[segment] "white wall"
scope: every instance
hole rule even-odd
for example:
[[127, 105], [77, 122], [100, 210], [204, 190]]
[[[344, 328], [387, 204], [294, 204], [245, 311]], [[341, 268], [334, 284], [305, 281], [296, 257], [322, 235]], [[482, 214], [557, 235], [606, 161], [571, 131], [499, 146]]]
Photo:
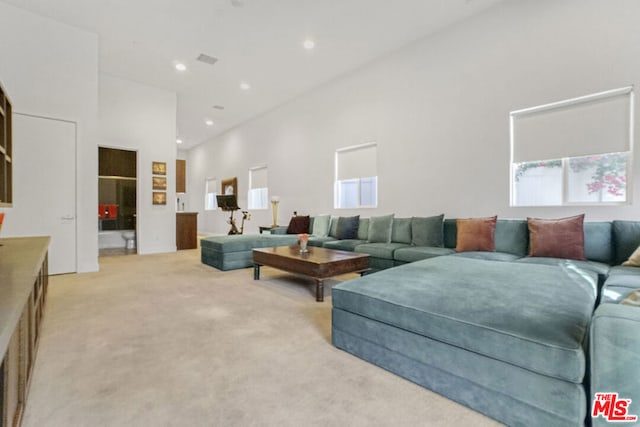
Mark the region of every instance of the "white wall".
[[[99, 146], [137, 151], [137, 225], [138, 253], [144, 254], [175, 251], [176, 196], [175, 189], [176, 131], [176, 93], [144, 85], [121, 78], [100, 74], [99, 121]], [[154, 161], [167, 163], [167, 205], [152, 205], [152, 165]]]
[[[95, 35], [22, 10], [0, 2], [0, 80], [11, 98], [15, 112], [24, 113], [73, 121], [78, 124], [77, 147], [77, 267], [79, 272], [98, 270], [97, 225], [96, 216], [97, 194], [97, 167], [96, 126], [98, 102], [98, 39]], [[13, 222], [22, 220], [11, 216], [11, 208], [7, 208], [6, 228], [11, 228]], [[20, 182], [14, 182], [14, 191], [20, 191]]]
[[[394, 213], [398, 216], [445, 214], [450, 217], [494, 215], [517, 218], [529, 216], [558, 217], [585, 212], [588, 220], [636, 219], [640, 217], [640, 170], [633, 175], [632, 205], [537, 208], [509, 208], [509, 111], [633, 84], [640, 88], [640, 30], [640, 2], [633, 0], [531, 0], [503, 3], [482, 14], [367, 65], [223, 135], [190, 150], [191, 206], [200, 210], [200, 229], [204, 232], [226, 232], [222, 212], [202, 212], [205, 176], [239, 177], [240, 204], [245, 207], [249, 166], [268, 163], [270, 194], [280, 196], [280, 223], [286, 223], [291, 212], [376, 215]], [[355, 211], [333, 210], [333, 189], [334, 149], [371, 141], [378, 142], [379, 208]], [[271, 211], [258, 211], [247, 227], [251, 231], [271, 223]], [[634, 164], [640, 165], [640, 150], [636, 150]]]

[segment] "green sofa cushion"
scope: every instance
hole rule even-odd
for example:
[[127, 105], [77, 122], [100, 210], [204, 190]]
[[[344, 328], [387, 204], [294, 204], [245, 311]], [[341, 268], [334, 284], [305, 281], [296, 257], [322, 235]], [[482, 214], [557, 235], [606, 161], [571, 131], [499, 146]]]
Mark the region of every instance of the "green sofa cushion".
[[369, 225], [368, 241], [374, 243], [388, 243], [391, 241], [392, 229], [392, 225], [394, 216], [392, 213], [391, 215], [372, 217], [370, 218]]
[[408, 247], [409, 245], [401, 243], [365, 243], [355, 247], [356, 252], [364, 253], [368, 254], [373, 257], [392, 260], [394, 259], [394, 253], [396, 249]]
[[584, 247], [585, 256], [588, 260], [611, 264], [614, 260], [615, 256], [614, 251], [614, 246], [612, 240], [612, 222], [584, 222]]
[[514, 261], [520, 259], [520, 257], [516, 255], [510, 253], [500, 252], [478, 251], [468, 251], [466, 252], [458, 252], [453, 255], [458, 257], [478, 259], [496, 261], [501, 261], [505, 262]]
[[411, 218], [394, 218], [392, 224], [392, 231], [391, 242], [398, 243], [411, 244], [412, 237]]
[[331, 217], [330, 222], [329, 231], [328, 235], [331, 237], [338, 238], [338, 222], [339, 218], [337, 217]]
[[453, 249], [440, 247], [420, 246], [410, 246], [412, 247], [398, 248], [394, 253], [394, 259], [403, 262], [413, 262], [444, 255], [450, 255], [456, 252]]
[[323, 247], [330, 249], [339, 250], [350, 251], [354, 252], [356, 247], [367, 242], [365, 240], [353, 239], [344, 239], [342, 240], [337, 240], [325, 242], [323, 243]]
[[411, 245], [418, 246], [443, 247], [443, 242], [444, 226], [443, 224], [444, 214], [440, 215], [427, 217], [413, 217], [411, 221]]
[[408, 264], [342, 283], [333, 288], [333, 307], [375, 320], [541, 374], [578, 384], [582, 383], [585, 374], [586, 362], [583, 346], [596, 298], [596, 275], [585, 270], [518, 263], [502, 263], [448, 256], [443, 256]]

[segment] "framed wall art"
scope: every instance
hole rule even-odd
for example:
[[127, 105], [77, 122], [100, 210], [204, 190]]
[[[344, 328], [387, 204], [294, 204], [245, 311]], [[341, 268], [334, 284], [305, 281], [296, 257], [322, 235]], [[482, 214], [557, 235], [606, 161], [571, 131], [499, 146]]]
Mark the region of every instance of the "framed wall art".
[[155, 175], [166, 175], [166, 163], [164, 162], [152, 162], [152, 173]]
[[167, 188], [167, 181], [166, 177], [158, 177], [154, 176], [152, 179], [153, 183], [153, 190], [166, 190]]
[[153, 194], [153, 205], [166, 205], [166, 193], [164, 192], [158, 192], [154, 191]]
[[221, 181], [222, 187], [222, 194], [225, 195], [237, 195], [237, 177], [233, 177], [233, 178], [224, 179]]

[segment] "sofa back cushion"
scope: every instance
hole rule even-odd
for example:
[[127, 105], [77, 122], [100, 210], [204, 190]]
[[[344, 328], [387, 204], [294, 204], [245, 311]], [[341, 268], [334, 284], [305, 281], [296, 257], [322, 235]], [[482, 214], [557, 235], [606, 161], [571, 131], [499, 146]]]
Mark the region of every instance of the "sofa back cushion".
[[452, 249], [456, 247], [457, 233], [456, 223], [456, 219], [449, 218], [444, 220], [443, 225], [443, 241], [444, 247], [448, 248], [452, 248]]
[[371, 217], [369, 222], [369, 226], [368, 241], [372, 243], [389, 243], [391, 240], [393, 217], [394, 219], [394, 214], [383, 216]]
[[313, 221], [312, 232], [313, 235], [319, 237], [326, 237], [328, 236], [331, 217], [330, 215], [319, 215], [314, 217]]
[[402, 243], [411, 244], [412, 236], [411, 218], [394, 218], [392, 224], [392, 232], [391, 241], [397, 243]]
[[359, 215], [349, 217], [339, 217], [337, 221], [337, 233], [336, 237], [341, 240], [348, 239], [355, 239], [357, 238], [359, 223]]
[[443, 224], [444, 214], [428, 217], [413, 217], [411, 220], [411, 244], [415, 246], [438, 247], [442, 247], [443, 245], [444, 225]]
[[528, 218], [529, 236], [529, 255], [533, 257], [547, 257], [580, 260], [585, 260], [584, 241], [584, 214], [576, 216], [556, 219], [550, 219]]
[[369, 226], [369, 218], [360, 218], [359, 221], [359, 225], [358, 230], [357, 239], [366, 241], [368, 240]]
[[337, 238], [338, 234], [337, 231], [338, 221], [339, 217], [331, 217], [330, 222], [329, 231], [328, 233], [329, 237]]
[[613, 262], [615, 256], [612, 234], [612, 226], [611, 222], [584, 222], [584, 245], [585, 257], [589, 260], [610, 264]]
[[627, 260], [640, 244], [640, 221], [629, 221], [617, 220], [612, 222], [612, 237], [614, 249], [614, 265], [618, 265]]
[[491, 252], [495, 251], [495, 229], [497, 220], [497, 216], [491, 217], [479, 218], [459, 219], [456, 220], [457, 230], [456, 252], [477, 251], [487, 251]]

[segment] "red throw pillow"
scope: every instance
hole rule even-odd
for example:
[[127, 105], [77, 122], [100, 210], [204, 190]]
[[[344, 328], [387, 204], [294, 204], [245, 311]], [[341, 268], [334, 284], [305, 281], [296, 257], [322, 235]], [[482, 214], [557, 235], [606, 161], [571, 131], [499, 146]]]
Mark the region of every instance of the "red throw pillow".
[[475, 251], [486, 251], [495, 252], [495, 240], [494, 236], [497, 219], [497, 215], [492, 217], [464, 219], [456, 219], [457, 234], [456, 249], [457, 252]]
[[527, 218], [530, 239], [529, 246], [530, 247], [529, 256], [536, 257], [548, 257], [581, 260], [585, 260], [584, 249], [584, 231], [583, 227], [584, 219], [584, 214], [571, 217], [556, 219], [549, 219]]
[[291, 218], [287, 231], [287, 234], [296, 234], [309, 233], [310, 217], [308, 216], [295, 216]]

